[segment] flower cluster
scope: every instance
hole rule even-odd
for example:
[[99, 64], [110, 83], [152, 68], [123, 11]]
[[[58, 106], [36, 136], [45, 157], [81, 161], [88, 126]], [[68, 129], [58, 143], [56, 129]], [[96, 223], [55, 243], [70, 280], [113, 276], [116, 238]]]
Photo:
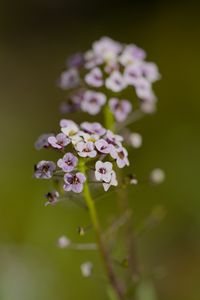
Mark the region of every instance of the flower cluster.
[[146, 61], [146, 54], [144, 50], [133, 44], [123, 44], [115, 41], [107, 37], [103, 37], [92, 44], [92, 48], [84, 53], [78, 53], [72, 56], [67, 62], [67, 69], [61, 75], [59, 79], [59, 86], [65, 90], [73, 89], [69, 96], [68, 103], [62, 106], [64, 112], [70, 112], [79, 109], [92, 115], [98, 114], [107, 102], [117, 122], [123, 122], [132, 110], [132, 105], [130, 101], [125, 99], [122, 92], [129, 87], [134, 90], [139, 101], [140, 109], [146, 113], [150, 113], [155, 110], [156, 98], [151, 85], [160, 78], [160, 76], [157, 65], [154, 63]]
[[[42, 135], [35, 144], [37, 149], [46, 148], [51, 148], [58, 151], [63, 156], [57, 162], [42, 160], [35, 167], [35, 177], [38, 178], [48, 179], [59, 175], [59, 177], [63, 182], [63, 189], [67, 192], [71, 191], [77, 193], [82, 192], [84, 183], [86, 180], [86, 174], [82, 172], [81, 167], [83, 163], [88, 165], [95, 178], [96, 182], [102, 183], [104, 190], [107, 191], [112, 186], [117, 186], [118, 182], [117, 181], [114, 163], [119, 169], [129, 165], [128, 154], [127, 150], [122, 146], [123, 139], [120, 135], [116, 135], [102, 127], [100, 123], [94, 122], [95, 123], [83, 122], [78, 126], [74, 121], [63, 119], [60, 122], [60, 133], [56, 135]], [[47, 197], [48, 201], [47, 204], [56, 204], [59, 194], [55, 192], [52, 193], [48, 193]]]

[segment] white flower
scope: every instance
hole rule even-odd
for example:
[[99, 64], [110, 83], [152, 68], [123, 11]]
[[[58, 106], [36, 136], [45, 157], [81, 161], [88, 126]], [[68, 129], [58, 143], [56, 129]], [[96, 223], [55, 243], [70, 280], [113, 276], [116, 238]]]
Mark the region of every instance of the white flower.
[[88, 85], [95, 87], [101, 87], [103, 84], [103, 75], [100, 69], [96, 67], [97, 68], [92, 69], [85, 77], [85, 80]]
[[115, 171], [112, 170], [111, 173], [111, 178], [110, 182], [106, 183], [108, 182], [103, 182], [103, 186], [105, 191], [109, 191], [107, 190], [111, 187], [109, 186], [116, 186], [118, 185], [118, 181], [117, 180]]
[[75, 149], [78, 151], [78, 155], [82, 157], [88, 157], [92, 158], [96, 156], [97, 155], [97, 151], [94, 148], [94, 143], [92, 142], [81, 142], [83, 141], [79, 142], [75, 145]]
[[105, 83], [106, 87], [114, 92], [119, 92], [123, 90], [127, 86], [126, 82], [124, 78], [119, 71], [113, 71], [110, 76], [106, 79]]
[[108, 162], [97, 161], [95, 165], [95, 177], [97, 181], [110, 182], [112, 173], [112, 167], [113, 167], [112, 163]]
[[127, 150], [123, 147], [115, 148], [113, 146], [113, 149], [110, 154], [112, 158], [114, 158], [116, 161], [118, 167], [121, 168], [125, 167], [126, 165], [129, 166], [128, 154]]

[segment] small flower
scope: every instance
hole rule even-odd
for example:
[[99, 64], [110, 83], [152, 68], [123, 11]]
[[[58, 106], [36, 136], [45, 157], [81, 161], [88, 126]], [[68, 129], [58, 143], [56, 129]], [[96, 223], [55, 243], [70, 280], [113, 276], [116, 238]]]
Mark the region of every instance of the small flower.
[[78, 142], [75, 147], [75, 148], [78, 152], [79, 156], [84, 157], [88, 157], [92, 158], [96, 156], [97, 154], [96, 150], [94, 148], [94, 143], [92, 142]]
[[113, 57], [115, 57], [120, 53], [122, 49], [122, 45], [108, 37], [103, 37], [98, 41], [94, 42], [92, 47], [94, 52], [97, 56], [102, 57], [104, 61], [108, 61], [113, 59]]
[[82, 277], [90, 277], [92, 273], [93, 265], [91, 262], [84, 262], [86, 263], [82, 263], [80, 267], [82, 275], [84, 276]]
[[92, 123], [86, 122], [82, 122], [84, 123], [81, 123], [80, 127], [87, 133], [92, 134], [96, 134], [100, 136], [104, 135], [106, 131], [105, 128], [103, 128], [101, 124], [96, 122]]
[[141, 99], [145, 101], [153, 101], [155, 98], [155, 96], [152, 90], [151, 85], [147, 79], [143, 78], [138, 78], [138, 79], [135, 84], [136, 92], [137, 96]]
[[157, 168], [153, 170], [152, 170], [150, 174], [150, 181], [155, 184], [161, 184], [165, 179], [165, 172], [161, 169]]
[[56, 137], [52, 136], [48, 138], [48, 141], [51, 146], [58, 149], [62, 149], [70, 143], [70, 139], [66, 137], [66, 135], [62, 133], [59, 133]]
[[63, 187], [65, 191], [72, 191], [76, 193], [78, 193], [82, 192], [83, 188], [83, 184], [86, 180], [86, 178], [84, 174], [79, 172], [75, 174], [65, 174], [64, 179], [65, 183]]
[[100, 181], [107, 182], [107, 183], [111, 181], [112, 169], [113, 166], [112, 163], [108, 162], [97, 161], [95, 165], [95, 177], [97, 181]]
[[123, 138], [122, 136], [113, 134], [113, 132], [109, 130], [107, 130], [106, 136], [105, 138], [108, 143], [114, 146], [121, 146], [122, 140], [123, 142]]
[[161, 77], [161, 76], [158, 69], [157, 65], [154, 63], [150, 63], [150, 62], [148, 63], [146, 62], [142, 64], [142, 73], [145, 78], [150, 82], [152, 83], [160, 79]]
[[110, 76], [106, 79], [105, 83], [106, 87], [114, 92], [119, 92], [123, 90], [127, 85], [124, 78], [119, 71], [113, 71]]
[[50, 146], [48, 140], [49, 137], [53, 135], [52, 133], [47, 133], [49, 134], [44, 134], [39, 137], [35, 143], [35, 146], [36, 150], [39, 150], [43, 148], [48, 148]]
[[85, 91], [84, 99], [81, 103], [81, 107], [83, 111], [87, 112], [92, 115], [95, 115], [100, 112], [102, 106], [105, 104], [106, 100], [106, 96], [102, 93], [95, 92], [91, 91], [87, 91], [86, 93]]
[[45, 206], [51, 205], [55, 205], [58, 201], [59, 197], [59, 193], [56, 191], [52, 191], [54, 192], [50, 192], [45, 195], [45, 196], [47, 199], [48, 200], [45, 204]]
[[102, 57], [101, 57], [95, 53], [94, 52], [93, 50], [90, 50], [86, 52], [84, 56], [85, 62], [85, 68], [87, 69], [91, 69], [103, 63], [103, 61]]
[[107, 141], [103, 139], [99, 139], [99, 140], [95, 142], [95, 145], [97, 149], [100, 153], [106, 154], [110, 153], [111, 150], [111, 146]]
[[59, 81], [59, 85], [63, 90], [74, 88], [78, 86], [79, 84], [80, 79], [79, 78], [79, 74], [77, 70], [78, 69], [73, 68], [63, 72], [60, 77]]
[[78, 158], [73, 155], [73, 154], [69, 152], [65, 154], [62, 159], [59, 159], [57, 163], [58, 167], [59, 167], [65, 172], [70, 172], [74, 170], [77, 165], [78, 161]]
[[84, 54], [79, 52], [80, 53], [75, 53], [74, 55], [70, 56], [68, 60], [67, 61], [67, 66], [70, 68], [79, 68], [83, 66], [84, 64]]
[[112, 158], [114, 158], [116, 161], [118, 167], [121, 168], [125, 167], [126, 165], [129, 166], [128, 153], [126, 149], [122, 147], [118, 147], [120, 148], [116, 148], [112, 150], [110, 154]]
[[142, 49], [136, 46], [136, 45], [131, 44], [126, 46], [123, 52], [119, 58], [120, 63], [124, 66], [130, 65], [135, 63], [139, 61], [143, 61], [144, 60], [146, 56], [146, 52]]
[[117, 122], [121, 122], [125, 121], [128, 115], [131, 111], [132, 110], [132, 106], [130, 102], [126, 100], [120, 100], [116, 98], [111, 98], [109, 101], [109, 106], [114, 115]]
[[142, 70], [141, 63], [135, 63], [137, 64], [129, 65], [125, 68], [124, 74], [124, 78], [127, 84], [129, 85], [133, 85], [133, 86], [137, 85], [138, 79], [142, 77]]
[[61, 236], [58, 240], [58, 247], [63, 249], [69, 247], [71, 243], [71, 241], [65, 236]]
[[76, 123], [70, 120], [69, 120], [64, 119], [60, 121], [61, 130], [66, 136], [70, 138], [78, 133], [79, 129]]
[[142, 136], [138, 133], [131, 133], [129, 136], [129, 142], [133, 148], [140, 148], [142, 144]]
[[53, 173], [56, 168], [56, 166], [54, 162], [50, 161], [47, 161], [43, 160], [41, 161], [36, 165], [35, 169], [36, 169], [34, 174], [36, 178], [48, 179], [52, 177]]
[[117, 180], [115, 171], [112, 170], [111, 173], [111, 178], [110, 182], [106, 183], [108, 182], [103, 182], [103, 187], [105, 191], [109, 191], [107, 190], [111, 187], [109, 186], [116, 186], [118, 185], [118, 181]]
[[85, 77], [85, 80], [88, 85], [95, 87], [101, 87], [103, 84], [103, 75], [100, 69], [96, 67], [97, 68], [92, 69]]

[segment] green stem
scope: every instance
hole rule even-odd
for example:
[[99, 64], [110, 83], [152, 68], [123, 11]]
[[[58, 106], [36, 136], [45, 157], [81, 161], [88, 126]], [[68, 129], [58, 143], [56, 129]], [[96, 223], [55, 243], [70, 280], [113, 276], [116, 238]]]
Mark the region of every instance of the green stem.
[[[96, 234], [97, 244], [104, 264], [105, 270], [109, 279], [111, 285], [113, 289], [114, 289], [119, 300], [125, 300], [125, 292], [124, 288], [121, 283], [117, 278], [114, 271], [111, 259], [105, 245], [103, 237], [101, 231], [101, 229], [96, 209], [95, 204], [92, 198], [87, 180], [86, 180], [85, 184], [84, 182], [83, 195], [85, 200], [88, 208], [95, 233]], [[79, 166], [80, 170], [84, 175], [86, 172], [85, 165], [83, 161], [82, 161], [80, 165]]]
[[108, 129], [112, 131], [115, 131], [115, 124], [114, 117], [111, 111], [110, 110], [108, 103], [104, 106], [104, 121], [105, 125], [104, 123], [106, 129]]

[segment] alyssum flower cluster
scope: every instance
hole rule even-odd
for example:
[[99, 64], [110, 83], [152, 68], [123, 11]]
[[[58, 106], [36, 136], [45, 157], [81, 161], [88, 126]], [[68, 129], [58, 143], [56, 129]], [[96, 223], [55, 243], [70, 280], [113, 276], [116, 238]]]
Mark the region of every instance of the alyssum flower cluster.
[[[82, 192], [84, 183], [86, 180], [86, 173], [81, 172], [81, 167], [83, 163], [88, 165], [89, 175], [90, 176], [103, 185], [104, 190], [107, 191], [112, 186], [117, 186], [118, 182], [116, 176], [115, 167], [122, 168], [129, 165], [128, 155], [127, 151], [122, 144], [123, 139], [120, 135], [116, 135], [102, 127], [100, 123], [94, 122], [96, 123], [82, 122], [79, 127], [74, 121], [64, 119], [60, 121], [60, 130], [61, 132], [56, 135], [50, 134], [40, 136], [36, 144], [36, 149], [47, 148], [51, 148], [60, 152], [62, 156], [57, 162], [41, 160], [35, 167], [35, 178], [51, 179], [54, 176], [58, 176], [63, 182], [63, 189], [67, 192], [71, 191], [77, 193]], [[58, 192], [48, 194], [49, 202], [54, 203], [59, 196]]]
[[61, 88], [65, 90], [71, 90], [67, 103], [62, 105], [63, 112], [70, 112], [79, 109], [92, 115], [98, 114], [106, 103], [113, 114], [116, 122], [123, 122], [132, 110], [132, 103], [126, 97], [125, 92], [127, 88], [131, 89], [129, 95], [135, 90], [136, 96], [139, 101], [139, 106], [142, 111], [146, 113], [154, 112], [156, 107], [156, 97], [153, 91], [152, 86], [154, 82], [160, 79], [160, 75], [156, 64], [151, 62], [146, 61], [146, 54], [144, 50], [133, 44], [123, 44], [115, 41], [107, 37], [104, 37], [92, 44], [92, 48], [84, 53], [78, 53], [72, 56], [67, 62], [67, 69], [61, 75], [58, 83]]

